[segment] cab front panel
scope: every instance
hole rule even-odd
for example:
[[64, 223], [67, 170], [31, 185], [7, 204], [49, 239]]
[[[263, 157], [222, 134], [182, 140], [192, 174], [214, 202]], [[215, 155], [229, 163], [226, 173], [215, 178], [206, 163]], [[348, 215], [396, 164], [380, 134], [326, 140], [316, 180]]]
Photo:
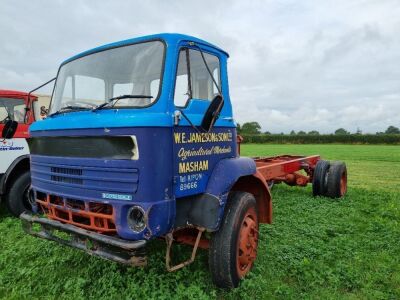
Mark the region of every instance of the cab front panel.
[[[175, 209], [175, 202], [173, 197], [171, 128], [151, 127], [136, 128], [92, 129], [60, 131], [33, 132], [30, 140], [32, 185], [39, 209], [44, 210], [48, 217], [87, 229], [109, 234], [116, 233], [122, 238], [136, 240], [165, 234], [172, 226]], [[128, 221], [128, 213], [133, 206], [139, 207], [145, 215], [146, 227], [141, 232], [134, 231]], [[158, 221], [153, 222], [150, 218]]]

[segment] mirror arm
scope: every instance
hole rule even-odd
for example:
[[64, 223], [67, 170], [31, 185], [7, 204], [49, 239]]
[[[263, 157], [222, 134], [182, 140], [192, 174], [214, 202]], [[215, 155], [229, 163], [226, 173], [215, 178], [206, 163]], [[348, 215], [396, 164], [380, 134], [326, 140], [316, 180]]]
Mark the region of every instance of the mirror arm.
[[182, 110], [179, 110], [180, 113], [187, 121], [196, 132], [201, 134], [202, 133], [197, 126], [194, 125], [191, 121]]
[[29, 110], [30, 112], [31, 100], [31, 94], [39, 89], [56, 80], [57, 77], [55, 77], [51, 79], [37, 87], [30, 91], [29, 92], [28, 94], [27, 105], [25, 109], [25, 113], [24, 122], [25, 124], [28, 123], [27, 116]]
[[[189, 45], [198, 48], [198, 49], [200, 53], [204, 64], [214, 84], [218, 91], [221, 101], [216, 109], [213, 113], [212, 117], [213, 117], [209, 127], [210, 128], [206, 129], [202, 128], [207, 132], [210, 132], [219, 116], [220, 113], [224, 104], [224, 100], [220, 86], [217, 83], [209, 67], [205, 58], [202, 50], [200, 46], [193, 42], [189, 42]], [[204, 118], [206, 116], [203, 116], [203, 120]]]

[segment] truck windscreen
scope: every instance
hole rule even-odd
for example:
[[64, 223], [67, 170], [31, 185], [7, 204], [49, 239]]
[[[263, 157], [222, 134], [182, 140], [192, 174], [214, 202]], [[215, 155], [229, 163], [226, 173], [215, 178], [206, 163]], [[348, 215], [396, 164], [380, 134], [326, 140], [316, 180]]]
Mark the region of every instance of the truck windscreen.
[[145, 107], [150, 105], [157, 99], [159, 92], [163, 68], [164, 50], [164, 44], [160, 41], [151, 41], [126, 46], [113, 48], [93, 53], [71, 61], [61, 66], [57, 77], [55, 89], [50, 109], [50, 113], [54, 113], [64, 107], [79, 107], [91, 109], [106, 102], [110, 98], [126, 94], [139, 95], [150, 95], [153, 97], [135, 98], [128, 98], [120, 100], [113, 106], [120, 108]]

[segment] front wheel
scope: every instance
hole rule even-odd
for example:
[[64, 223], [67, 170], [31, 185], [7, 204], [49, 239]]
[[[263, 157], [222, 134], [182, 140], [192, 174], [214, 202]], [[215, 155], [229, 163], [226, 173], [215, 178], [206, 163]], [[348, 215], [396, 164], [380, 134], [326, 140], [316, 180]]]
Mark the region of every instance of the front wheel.
[[32, 206], [29, 200], [28, 194], [30, 185], [31, 183], [30, 172], [26, 171], [19, 176], [12, 184], [10, 188], [9, 192], [6, 198], [6, 204], [9, 211], [13, 216], [19, 217], [22, 212], [27, 211], [32, 211]]
[[252, 194], [244, 192], [232, 192], [226, 205], [223, 219], [219, 230], [213, 234], [211, 238], [209, 252], [209, 266], [213, 281], [216, 286], [227, 289], [234, 288], [238, 286], [241, 279], [249, 273], [253, 265], [257, 255], [258, 237], [258, 230], [259, 224], [255, 198]]

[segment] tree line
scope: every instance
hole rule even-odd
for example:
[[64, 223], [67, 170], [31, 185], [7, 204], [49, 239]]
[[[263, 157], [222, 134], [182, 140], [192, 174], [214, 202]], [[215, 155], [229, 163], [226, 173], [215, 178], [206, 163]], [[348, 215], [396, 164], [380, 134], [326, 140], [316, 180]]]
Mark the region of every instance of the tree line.
[[[262, 132], [260, 124], [257, 122], [247, 122], [242, 124], [237, 124], [237, 130], [238, 134], [247, 135], [259, 135], [263, 134], [270, 135], [276, 135], [268, 131]], [[343, 128], [339, 128], [331, 134], [338, 135], [363, 135], [362, 130], [358, 128], [356, 132], [352, 133]], [[394, 126], [390, 126], [383, 132], [376, 132], [375, 135], [385, 135], [400, 134], [400, 129]], [[312, 135], [310, 136], [321, 135], [317, 130], [308, 131], [310, 132], [300, 131], [296, 132], [293, 130], [288, 134], [293, 136], [296, 135]], [[285, 135], [283, 132], [279, 135]], [[367, 134], [370, 135], [372, 134]]]

